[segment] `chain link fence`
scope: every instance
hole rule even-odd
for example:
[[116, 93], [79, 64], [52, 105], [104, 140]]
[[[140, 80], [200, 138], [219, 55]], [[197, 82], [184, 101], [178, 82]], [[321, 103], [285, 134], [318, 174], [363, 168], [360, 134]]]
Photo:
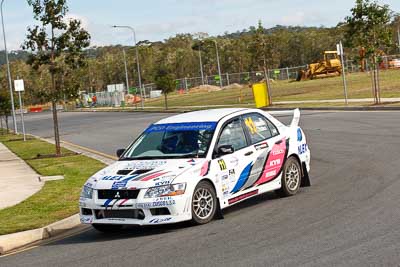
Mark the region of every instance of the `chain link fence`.
[[[269, 78], [272, 96], [277, 97], [282, 100], [295, 98], [301, 100], [312, 100], [330, 98], [344, 98], [344, 93], [337, 88], [343, 87], [342, 78], [338, 77], [324, 79], [317, 83], [299, 82], [295, 82], [300, 72], [308, 69], [308, 65], [301, 66], [236, 73], [222, 73], [221, 76], [217, 75], [207, 75], [203, 77], [193, 77], [181, 78], [176, 80], [176, 90], [180, 93], [186, 93], [203, 85], [219, 87], [226, 89], [237, 88], [232, 84], [244, 86]], [[347, 82], [349, 93], [349, 98], [365, 97], [365, 91], [371, 89], [373, 64], [366, 59], [364, 66], [364, 72], [361, 72], [361, 63], [353, 60], [347, 60], [344, 65], [344, 69], [348, 77]], [[400, 55], [389, 55], [379, 57], [379, 66], [382, 85], [383, 96], [390, 96], [387, 92], [392, 92], [397, 85], [397, 82], [393, 82], [400, 73]], [[126, 94], [119, 92], [110, 93], [106, 92], [96, 92], [98, 106], [119, 106], [122, 102], [126, 102]], [[143, 84], [143, 92], [137, 92], [138, 96], [143, 95], [145, 99], [160, 95], [160, 92], [154, 83]], [[87, 100], [95, 94], [87, 94], [83, 97], [84, 105], [90, 105]], [[322, 86], [326, 94], [314, 95], [313, 91], [320, 90]], [[329, 89], [339, 93], [333, 95], [329, 93]]]

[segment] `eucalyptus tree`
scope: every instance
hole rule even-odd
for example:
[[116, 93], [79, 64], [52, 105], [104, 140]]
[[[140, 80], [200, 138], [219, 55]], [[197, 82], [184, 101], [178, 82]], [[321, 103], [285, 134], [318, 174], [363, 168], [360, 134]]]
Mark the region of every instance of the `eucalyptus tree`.
[[66, 0], [27, 0], [28, 4], [33, 8], [33, 17], [38, 24], [28, 28], [25, 42], [22, 46], [25, 50], [29, 50], [31, 53], [29, 57], [28, 62], [34, 69], [39, 70], [41, 67], [49, 71], [51, 78], [50, 90], [45, 92], [45, 96], [51, 101], [53, 118], [55, 143], [57, 156], [61, 155], [59, 132], [57, 110], [57, 102], [64, 97], [64, 93], [62, 87], [66, 66], [71, 69], [77, 69], [85, 64], [83, 49], [89, 47], [90, 43], [90, 36], [88, 32], [82, 28], [80, 20], [72, 19], [67, 20], [66, 15], [68, 11]]

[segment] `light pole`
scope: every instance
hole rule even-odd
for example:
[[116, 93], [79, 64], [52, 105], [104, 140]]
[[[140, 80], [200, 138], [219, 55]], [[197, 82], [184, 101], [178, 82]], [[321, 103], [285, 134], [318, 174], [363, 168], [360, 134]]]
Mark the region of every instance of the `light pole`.
[[126, 54], [125, 49], [123, 49], [123, 53], [124, 65], [125, 71], [126, 81], [126, 85], [127, 95], [129, 92], [129, 83], [128, 72], [127, 67]]
[[400, 51], [400, 25], [397, 29], [398, 44], [398, 47]]
[[131, 30], [133, 34], [134, 43], [136, 52], [136, 59], [138, 75], [138, 81], [140, 90], [141, 102], [141, 107], [143, 110], [144, 106], [144, 95], [142, 89], [141, 73], [140, 68], [139, 56], [138, 49], [136, 41], [136, 34], [134, 28], [130, 26], [128, 26], [114, 25], [113, 28], [125, 28]]
[[201, 44], [199, 44], [199, 57], [200, 69], [201, 73], [202, 85], [204, 85], [205, 84], [204, 79], [203, 65], [202, 63], [201, 48]]
[[8, 53], [6, 43], [6, 37], [4, 24], [3, 15], [3, 6], [4, 0], [1, 0], [0, 8], [2, 25], [3, 34], [4, 44], [4, 50], [6, 59], [7, 71], [8, 81], [10, 93], [10, 97], [12, 110], [13, 124], [14, 128], [14, 132], [17, 133], [17, 128], [15, 112], [14, 100], [13, 93], [12, 83], [10, 70], [10, 66], [8, 57]]
[[223, 87], [222, 78], [221, 70], [220, 65], [219, 53], [218, 48], [217, 41], [215, 40], [212, 41], [215, 43], [216, 53], [217, 61], [218, 69], [219, 77], [220, 85], [221, 89]]

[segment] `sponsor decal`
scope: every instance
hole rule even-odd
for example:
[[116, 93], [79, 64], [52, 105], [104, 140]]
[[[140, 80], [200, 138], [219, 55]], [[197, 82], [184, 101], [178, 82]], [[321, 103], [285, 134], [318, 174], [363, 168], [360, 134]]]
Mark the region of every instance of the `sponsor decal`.
[[169, 175], [171, 176], [166, 176], [155, 178], [153, 181], [155, 182], [155, 186], [158, 186], [170, 184], [172, 180], [177, 176], [173, 175]]
[[271, 154], [274, 156], [280, 155], [285, 153], [285, 150], [281, 149], [278, 149], [271, 151]]
[[301, 155], [307, 152], [308, 148], [307, 144], [302, 144], [298, 146], [298, 154]]
[[126, 188], [127, 183], [139, 175], [132, 175], [130, 176], [129, 176], [121, 181], [117, 181], [113, 182], [113, 184], [111, 188], [112, 189], [121, 189]]
[[[127, 176], [119, 175], [107, 175], [109, 176], [105, 176], [100, 180], [107, 180], [111, 181], [120, 180], [126, 177]], [[132, 179], [134, 177], [133, 175]]]
[[223, 193], [224, 191], [224, 194], [227, 190], [228, 192], [228, 185], [227, 184], [223, 184], [221, 189]]
[[210, 161], [205, 161], [207, 162], [204, 162], [202, 167], [201, 168], [200, 172], [200, 176], [204, 176], [207, 175], [209, 171]]
[[238, 196], [230, 199], [228, 201], [229, 204], [232, 204], [247, 198], [258, 194], [258, 189], [252, 191]]
[[260, 177], [255, 183], [254, 186], [259, 185], [270, 181], [274, 179], [279, 174], [284, 162], [287, 149], [287, 143], [285, 138], [275, 143], [275, 144], [272, 148], [267, 160], [263, 171]]
[[277, 173], [277, 172], [275, 169], [271, 171], [265, 173], [265, 177], [274, 177]]
[[271, 160], [269, 163], [269, 165], [270, 167], [277, 166], [281, 165], [281, 159], [277, 158], [279, 159]]
[[231, 182], [235, 181], [235, 176], [236, 178], [235, 174], [235, 170], [234, 169], [230, 169], [232, 170], [229, 170], [229, 179]]
[[194, 122], [192, 123], [180, 123], [158, 124], [154, 124], [145, 130], [145, 133], [158, 132], [162, 132], [169, 131], [167, 132], [180, 131], [194, 131], [207, 130], [211, 131], [215, 130], [217, 123], [218, 122]]
[[227, 180], [228, 179], [228, 175], [222, 175], [221, 180]]
[[245, 124], [249, 130], [252, 135], [253, 133], [253, 135], [257, 133], [258, 132], [257, 127], [254, 123], [251, 117], [249, 117], [244, 119]]
[[131, 162], [127, 162], [125, 169], [130, 170], [135, 170], [133, 169], [142, 170], [149, 170], [157, 168], [167, 163], [167, 161], [163, 160], [154, 160], [150, 161], [143, 161]]
[[225, 161], [223, 159], [219, 159], [221, 160], [218, 160], [218, 163], [220, 167], [220, 170], [226, 170], [227, 169]]
[[256, 150], [260, 150], [264, 149], [268, 147], [268, 143], [266, 142], [259, 144], [254, 146]]
[[174, 199], [170, 199], [168, 200], [157, 200], [152, 202], [142, 203], [138, 203], [136, 204], [137, 208], [143, 208], [148, 209], [146, 208], [162, 207], [174, 205], [176, 204], [176, 201]]
[[303, 136], [302, 132], [300, 128], [298, 128], [297, 131], [297, 141], [300, 142], [303, 140]]
[[156, 181], [155, 186], [159, 186], [166, 185], [170, 184], [170, 181], [159, 181], [161, 182], [157, 182]]
[[192, 166], [196, 165], [196, 161], [193, 159], [186, 161]]
[[89, 217], [81, 217], [80, 219], [81, 223], [87, 224], [92, 223], [93, 219], [93, 217], [91, 216]]
[[156, 218], [149, 221], [149, 223], [154, 224], [167, 222], [172, 220], [172, 217], [167, 217], [169, 218]]
[[238, 165], [239, 159], [237, 157], [233, 156], [230, 160], [229, 163], [230, 163], [232, 167], [236, 167]]

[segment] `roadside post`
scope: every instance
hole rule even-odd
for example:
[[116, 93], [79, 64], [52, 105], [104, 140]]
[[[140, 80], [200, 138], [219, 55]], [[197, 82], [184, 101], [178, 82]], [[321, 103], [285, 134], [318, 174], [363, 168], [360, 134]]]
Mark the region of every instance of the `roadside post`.
[[338, 43], [337, 46], [337, 50], [338, 56], [339, 54], [341, 58], [342, 72], [342, 76], [344, 91], [345, 100], [345, 104], [348, 105], [348, 101], [347, 86], [346, 77], [345, 68], [344, 63], [345, 65], [344, 58], [344, 54], [342, 42], [340, 41], [339, 45]]
[[22, 105], [21, 92], [25, 91], [24, 90], [24, 81], [21, 79], [17, 80], [14, 80], [14, 87], [16, 92], [18, 92], [19, 101], [20, 109], [21, 122], [22, 126], [23, 134], [23, 140], [26, 141], [26, 136], [24, 122], [23, 107]]

